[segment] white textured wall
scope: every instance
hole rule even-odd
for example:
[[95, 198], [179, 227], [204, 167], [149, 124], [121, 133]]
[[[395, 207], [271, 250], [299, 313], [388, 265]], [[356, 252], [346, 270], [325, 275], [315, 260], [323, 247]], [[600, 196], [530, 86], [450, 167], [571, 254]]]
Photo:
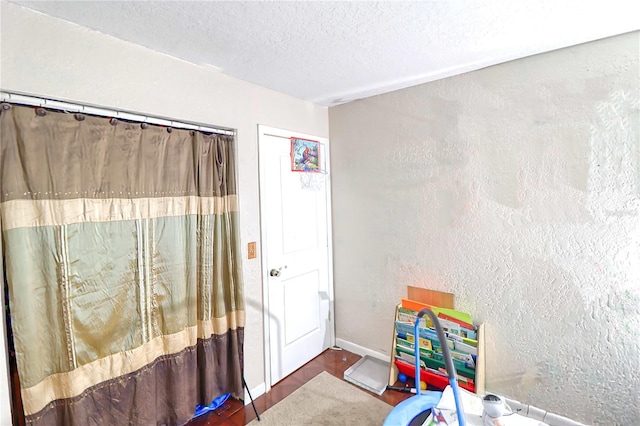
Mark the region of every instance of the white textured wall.
[[329, 109], [332, 151], [334, 250], [337, 337], [389, 355], [394, 305], [406, 294], [406, 285], [417, 285], [455, 293], [457, 306], [487, 325], [487, 389], [590, 424], [640, 425], [640, 33], [636, 32], [496, 66]]
[[[324, 137], [328, 136], [328, 117], [326, 108], [241, 81], [78, 26], [24, 9], [3, 1], [1, 18], [0, 89], [57, 98], [229, 127], [238, 129], [239, 182], [241, 206], [241, 238], [245, 254], [243, 264], [247, 310], [247, 321], [245, 333], [245, 372], [248, 385], [252, 388], [264, 382], [262, 307], [262, 289], [259, 259], [246, 260], [246, 243], [260, 240], [257, 146], [257, 124], [263, 124]], [[5, 407], [0, 399], [0, 424], [4, 424]], [[0, 374], [0, 398], [3, 394], [5, 376]], [[6, 349], [0, 343], [0, 353]]]

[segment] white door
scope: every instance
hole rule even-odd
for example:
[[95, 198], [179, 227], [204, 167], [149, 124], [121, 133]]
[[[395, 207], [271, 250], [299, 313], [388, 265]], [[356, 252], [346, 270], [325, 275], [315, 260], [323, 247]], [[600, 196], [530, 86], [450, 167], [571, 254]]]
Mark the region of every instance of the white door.
[[[270, 373], [267, 389], [328, 348], [333, 340], [333, 328], [331, 316], [333, 296], [331, 283], [330, 230], [328, 156], [327, 139], [267, 127], [259, 125], [259, 150], [262, 246], [262, 258], [265, 312], [265, 343], [267, 347], [267, 369]], [[319, 142], [319, 173], [292, 171], [291, 151], [291, 136]]]

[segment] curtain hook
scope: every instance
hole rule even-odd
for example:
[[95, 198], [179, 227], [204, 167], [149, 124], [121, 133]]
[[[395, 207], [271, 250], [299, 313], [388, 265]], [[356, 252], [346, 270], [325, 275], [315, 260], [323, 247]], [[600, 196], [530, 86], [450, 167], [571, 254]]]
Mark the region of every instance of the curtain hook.
[[78, 114], [74, 114], [75, 119], [78, 121], [83, 121], [85, 120], [85, 116], [82, 114], [76, 113]]
[[47, 111], [43, 108], [39, 107], [35, 109], [35, 114], [38, 116], [43, 117], [47, 115]]
[[171, 127], [167, 127], [166, 130], [168, 133], [172, 133], [173, 129]]
[[145, 129], [148, 128], [148, 124], [144, 122], [143, 121], [140, 125], [141, 129]]
[[118, 124], [118, 120], [115, 118], [110, 118], [109, 123], [114, 126]]
[[5, 111], [6, 111], [12, 108], [11, 104], [3, 102], [3, 103], [0, 104], [0, 108]]

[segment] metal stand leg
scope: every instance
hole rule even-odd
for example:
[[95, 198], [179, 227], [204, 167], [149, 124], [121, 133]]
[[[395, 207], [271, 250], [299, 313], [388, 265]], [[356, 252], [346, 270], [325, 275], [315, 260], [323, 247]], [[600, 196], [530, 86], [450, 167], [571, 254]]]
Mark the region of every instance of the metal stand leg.
[[258, 421], [261, 421], [260, 417], [249, 389], [244, 378], [244, 376], [242, 376], [242, 379], [243, 385], [245, 388], [250, 398], [251, 402], [252, 405]]

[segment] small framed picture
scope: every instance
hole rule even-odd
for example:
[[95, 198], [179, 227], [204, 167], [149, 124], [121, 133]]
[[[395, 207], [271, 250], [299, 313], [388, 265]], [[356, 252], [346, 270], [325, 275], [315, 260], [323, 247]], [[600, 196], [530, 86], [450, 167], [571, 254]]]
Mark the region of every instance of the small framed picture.
[[292, 137], [291, 140], [291, 170], [295, 172], [321, 172], [320, 166], [320, 142]]

